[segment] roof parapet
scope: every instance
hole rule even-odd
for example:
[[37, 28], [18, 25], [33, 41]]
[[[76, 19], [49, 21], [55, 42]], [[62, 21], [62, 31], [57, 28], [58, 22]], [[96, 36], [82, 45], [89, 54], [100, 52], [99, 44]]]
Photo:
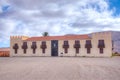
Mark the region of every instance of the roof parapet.
[[18, 39], [25, 40], [29, 38], [28, 36], [10, 36], [10, 39]]
[[107, 32], [99, 32], [91, 33], [93, 38], [94, 35], [95, 36], [111, 36], [111, 32], [109, 31]]

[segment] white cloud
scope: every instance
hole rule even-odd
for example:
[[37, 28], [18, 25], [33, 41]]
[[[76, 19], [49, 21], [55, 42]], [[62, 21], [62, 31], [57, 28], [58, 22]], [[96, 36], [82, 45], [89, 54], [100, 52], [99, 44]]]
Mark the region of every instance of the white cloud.
[[2, 13], [3, 12], [1, 6], [0, 9], [0, 13]]
[[[113, 16], [115, 9], [109, 9], [109, 2], [106, 1], [108, 0], [5, 0], [1, 0], [0, 5], [0, 34], [2, 34], [1, 38], [0, 39], [0, 44], [5, 38], [8, 42], [10, 34], [11, 35], [20, 35], [37, 36], [41, 36], [41, 35], [44, 31], [48, 31], [50, 35], [56, 35], [73, 34], [77, 34], [88, 33], [96, 31], [113, 30], [120, 30], [119, 25], [120, 27], [120, 19], [119, 15], [118, 17]], [[10, 9], [8, 10], [9, 11], [3, 12], [1, 6], [4, 5], [10, 5]]]

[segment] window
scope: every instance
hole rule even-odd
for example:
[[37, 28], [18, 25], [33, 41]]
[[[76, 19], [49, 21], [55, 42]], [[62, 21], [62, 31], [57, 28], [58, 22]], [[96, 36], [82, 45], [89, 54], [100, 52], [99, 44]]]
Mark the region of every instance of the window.
[[91, 40], [86, 40], [85, 48], [92, 48]]
[[27, 45], [27, 42], [23, 42], [23, 45]]
[[46, 41], [42, 41], [41, 44], [42, 53], [45, 53], [45, 49], [47, 48]]
[[91, 49], [89, 48], [87, 48], [87, 53], [90, 53], [91, 51]]
[[68, 45], [68, 41], [64, 41], [64, 45]]
[[79, 48], [76, 48], [76, 53], [79, 53]]
[[36, 46], [36, 42], [32, 42], [32, 45]]
[[98, 48], [105, 48], [104, 40], [99, 40], [98, 43]]
[[33, 54], [35, 54], [37, 46], [36, 47], [36, 42], [32, 42], [31, 48], [33, 49]]
[[68, 53], [69, 44], [68, 41], [64, 41], [63, 48], [64, 48], [64, 52], [67, 53]]
[[75, 44], [80, 44], [80, 41], [79, 40], [75, 40]]
[[28, 49], [27, 42], [23, 42], [22, 48], [24, 53], [26, 53], [27, 47]]
[[85, 48], [87, 49], [87, 53], [91, 53], [92, 43], [91, 45], [91, 40], [86, 40]]
[[46, 45], [46, 41], [42, 41], [42, 45]]
[[100, 53], [103, 53], [103, 48], [98, 48], [100, 49]]
[[80, 41], [79, 40], [75, 40], [74, 49], [75, 47], [76, 53], [79, 53], [80, 43]]
[[98, 43], [99, 53], [103, 53], [104, 51], [103, 50], [105, 47], [104, 40], [99, 40]]
[[15, 49], [15, 54], [17, 54], [17, 51], [19, 47], [17, 43], [15, 43], [13, 47], [14, 51]]

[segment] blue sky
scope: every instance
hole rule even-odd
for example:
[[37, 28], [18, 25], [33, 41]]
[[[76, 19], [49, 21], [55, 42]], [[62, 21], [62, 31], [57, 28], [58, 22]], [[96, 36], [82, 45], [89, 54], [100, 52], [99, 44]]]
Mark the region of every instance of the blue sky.
[[10, 36], [17, 35], [34, 36], [41, 36], [43, 32], [47, 31], [48, 33], [49, 31], [49, 35], [56, 35], [75, 34], [85, 34], [93, 32], [103, 31], [107, 31], [111, 30], [116, 31], [120, 31], [120, 0], [0, 0], [0, 47], [9, 47], [10, 40]]
[[111, 9], [115, 8], [114, 16], [119, 16], [120, 14], [120, 0], [109, 0], [109, 4], [110, 8]]

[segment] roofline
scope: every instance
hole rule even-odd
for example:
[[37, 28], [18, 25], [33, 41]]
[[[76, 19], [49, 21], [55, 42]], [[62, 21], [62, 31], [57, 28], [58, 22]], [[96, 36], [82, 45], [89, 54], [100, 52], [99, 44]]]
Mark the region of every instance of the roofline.
[[[85, 35], [41, 36], [39, 37], [38, 35], [37, 37], [31, 37], [27, 39], [22, 41], [43, 41], [43, 40], [50, 41], [50, 40], [79, 40], [79, 36], [83, 37], [82, 36], [86, 36], [83, 39], [81, 38], [80, 40], [83, 40], [83, 39], [91, 39], [91, 37], [88, 36], [88, 34], [84, 34]], [[77, 38], [73, 39], [74, 36], [76, 36]], [[33, 38], [35, 38], [34, 40], [29, 40]], [[40, 40], [40, 37], [42, 40]], [[37, 40], [38, 37], [39, 39]], [[52, 39], [52, 38], [54, 38]], [[43, 38], [43, 39], [42, 38]], [[65, 38], [65, 39], [64, 38]]]

